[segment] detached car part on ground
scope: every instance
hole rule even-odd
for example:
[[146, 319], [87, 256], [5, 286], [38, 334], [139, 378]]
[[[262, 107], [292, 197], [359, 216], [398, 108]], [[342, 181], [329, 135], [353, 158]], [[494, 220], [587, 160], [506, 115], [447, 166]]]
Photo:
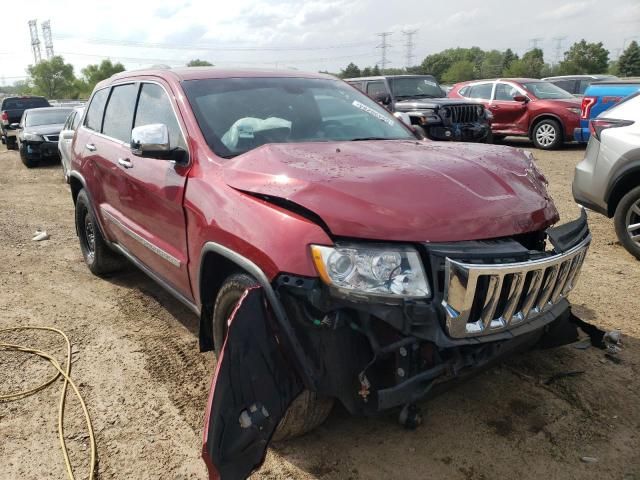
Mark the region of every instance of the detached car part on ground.
[[76, 226], [85, 263], [95, 275], [111, 274], [128, 258], [200, 316], [200, 347], [217, 351], [219, 358], [207, 415], [203, 455], [213, 478], [242, 479], [261, 464], [271, 438], [286, 438], [309, 431], [325, 419], [335, 398], [354, 414], [369, 415], [397, 407], [407, 427], [418, 421], [412, 405], [452, 379], [472, 373], [508, 354], [537, 346], [555, 346], [575, 340], [577, 332], [566, 297], [575, 285], [591, 240], [585, 216], [555, 228], [559, 216], [546, 190], [546, 181], [528, 152], [501, 146], [418, 141], [402, 122], [366, 96], [330, 76], [292, 72], [261, 72], [187, 69], [123, 72], [97, 85], [72, 144], [70, 184], [76, 211]]
[[24, 112], [20, 123], [12, 125], [17, 131], [18, 146], [22, 163], [29, 168], [37, 166], [39, 161], [48, 158], [57, 158], [59, 154], [58, 148], [59, 136], [65, 122], [72, 111], [72, 108], [54, 107], [46, 107], [42, 108], [29, 109]]
[[590, 137], [584, 160], [577, 165], [573, 182], [573, 194], [576, 201], [584, 206], [613, 219], [619, 241], [631, 254], [640, 260], [640, 93], [639, 91], [590, 121]]
[[393, 113], [405, 123], [413, 128], [424, 138], [435, 140], [444, 140], [484, 142], [490, 138], [491, 128], [490, 124], [491, 114], [482, 105], [464, 100], [447, 98], [445, 91], [432, 75], [397, 75], [391, 76], [365, 77], [345, 79], [346, 82], [366, 93]]

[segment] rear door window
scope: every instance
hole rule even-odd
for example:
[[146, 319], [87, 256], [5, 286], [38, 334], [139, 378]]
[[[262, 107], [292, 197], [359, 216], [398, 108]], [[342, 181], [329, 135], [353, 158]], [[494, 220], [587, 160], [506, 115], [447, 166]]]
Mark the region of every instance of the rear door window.
[[366, 88], [366, 92], [369, 96], [374, 97], [378, 94], [386, 94], [387, 90], [383, 81], [376, 81], [374, 82], [370, 82], [368, 83]]
[[88, 128], [97, 132], [101, 132], [102, 128], [102, 122], [105, 106], [109, 92], [108, 87], [95, 93], [88, 108], [84, 124]]
[[126, 143], [130, 143], [133, 121], [135, 105], [138, 89], [138, 84], [127, 84], [113, 87], [105, 112], [102, 133], [108, 136]]
[[487, 100], [491, 99], [492, 91], [493, 87], [493, 83], [485, 83], [471, 86], [467, 95], [467, 97], [472, 98], [483, 99]]
[[169, 98], [162, 87], [156, 84], [144, 83], [141, 90], [135, 120], [135, 127], [138, 127], [151, 124], [164, 124], [168, 127], [170, 145], [172, 148], [179, 147], [186, 149], [186, 144]]

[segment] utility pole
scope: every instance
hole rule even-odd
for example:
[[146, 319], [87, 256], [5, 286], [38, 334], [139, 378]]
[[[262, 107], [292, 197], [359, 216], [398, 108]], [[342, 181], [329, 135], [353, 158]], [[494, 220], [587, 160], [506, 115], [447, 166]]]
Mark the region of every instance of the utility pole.
[[31, 44], [34, 57], [34, 63], [36, 64], [42, 61], [40, 46], [40, 42], [38, 34], [37, 24], [37, 20], [32, 20], [28, 21], [30, 31]]
[[554, 48], [555, 52], [555, 63], [559, 65], [560, 61], [562, 53], [562, 46], [563, 42], [567, 39], [566, 35], [561, 37], [554, 37], [553, 39], [555, 46]]
[[51, 59], [54, 55], [53, 45], [51, 31], [50, 20], [42, 22], [42, 31], [47, 59]]
[[535, 38], [531, 38], [530, 40], [531, 46], [530, 50], [537, 49], [539, 45], [544, 39], [545, 38], [539, 37]]
[[406, 43], [404, 45], [406, 49], [406, 68], [413, 66], [414, 56], [413, 50], [414, 48], [414, 44], [413, 37], [417, 34], [418, 30], [414, 29], [415, 30], [407, 30], [402, 32], [406, 39]]
[[387, 42], [387, 38], [394, 32], [382, 32], [375, 35], [381, 37], [381, 44], [375, 47], [381, 49], [381, 55], [380, 66], [383, 71], [385, 70], [388, 63], [387, 56], [387, 49], [391, 46]]

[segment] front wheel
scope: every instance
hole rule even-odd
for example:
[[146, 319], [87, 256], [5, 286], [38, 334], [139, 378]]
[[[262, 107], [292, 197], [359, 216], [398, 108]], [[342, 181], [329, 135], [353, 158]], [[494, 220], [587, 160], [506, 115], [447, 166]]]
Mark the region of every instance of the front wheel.
[[[273, 437], [273, 441], [281, 441], [302, 435], [318, 427], [326, 420], [332, 409], [334, 402], [334, 398], [322, 396], [305, 389], [291, 404], [281, 420]], [[215, 351], [218, 358], [222, 350], [228, 327], [228, 322], [245, 291], [259, 285], [256, 279], [245, 273], [236, 273], [227, 278], [220, 289], [216, 298], [213, 316], [213, 330]]]
[[614, 221], [617, 237], [626, 250], [640, 260], [640, 187], [636, 187], [624, 196], [621, 200], [616, 209], [614, 217]]
[[559, 148], [563, 141], [562, 129], [560, 124], [557, 120], [547, 119], [539, 122], [534, 126], [532, 133], [532, 140], [536, 148], [544, 150], [551, 150]]

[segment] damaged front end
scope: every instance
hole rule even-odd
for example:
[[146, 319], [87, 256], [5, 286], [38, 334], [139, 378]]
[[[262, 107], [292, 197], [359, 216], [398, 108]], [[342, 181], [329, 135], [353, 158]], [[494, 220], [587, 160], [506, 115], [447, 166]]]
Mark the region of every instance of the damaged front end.
[[[476, 371], [509, 354], [535, 347], [552, 347], [576, 341], [578, 332], [566, 297], [575, 285], [591, 239], [584, 210], [578, 220], [545, 231], [492, 240], [417, 244], [382, 260], [397, 265], [388, 282], [373, 285], [368, 295], [351, 291], [338, 281], [348, 268], [338, 263], [333, 272], [319, 270], [319, 279], [280, 274], [273, 285], [281, 313], [273, 316], [264, 304], [252, 314], [241, 305], [234, 316], [218, 367], [206, 429], [205, 458], [220, 471], [232, 472], [221, 478], [241, 478], [261, 463], [269, 440], [288, 404], [305, 388], [340, 400], [350, 413], [368, 415], [394, 407], [407, 407], [453, 379]], [[410, 275], [419, 267], [425, 273], [426, 285]], [[408, 295], [384, 296], [384, 289], [409, 293]], [[315, 250], [315, 264], [327, 259]], [[337, 242], [335, 248], [350, 249], [349, 244]], [[354, 253], [354, 260], [362, 263], [362, 254]], [[369, 263], [376, 269], [378, 256]], [[244, 463], [237, 461], [244, 454]]]

